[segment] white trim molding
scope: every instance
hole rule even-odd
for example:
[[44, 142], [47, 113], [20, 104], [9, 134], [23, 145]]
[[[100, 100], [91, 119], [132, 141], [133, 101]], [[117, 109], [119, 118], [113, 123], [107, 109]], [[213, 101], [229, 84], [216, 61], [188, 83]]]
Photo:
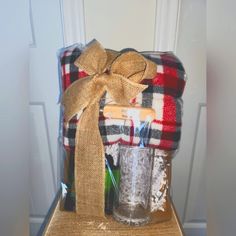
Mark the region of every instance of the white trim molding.
[[154, 50], [157, 51], [171, 51], [175, 52], [176, 50], [178, 36], [179, 20], [181, 4], [181, 0], [157, 0], [156, 3], [156, 12], [155, 27], [155, 31]]
[[184, 223], [183, 226], [185, 233], [186, 236], [206, 236], [207, 234], [207, 223], [203, 222], [198, 222], [200, 223]]
[[61, 0], [62, 10], [63, 27], [64, 37], [64, 43], [66, 47], [75, 43], [80, 43], [85, 44], [86, 42], [85, 26], [84, 7], [84, 0]]
[[35, 32], [34, 25], [33, 15], [32, 2], [33, 1], [29, 0], [28, 5], [29, 3], [29, 18], [30, 34], [30, 40], [29, 44], [30, 48], [34, 48], [37, 47], [36, 44]]
[[30, 225], [30, 234], [31, 236], [36, 235], [34, 236], [39, 235], [39, 231], [42, 224], [44, 220], [44, 217], [34, 217], [30, 216], [29, 223], [30, 223], [29, 227]]

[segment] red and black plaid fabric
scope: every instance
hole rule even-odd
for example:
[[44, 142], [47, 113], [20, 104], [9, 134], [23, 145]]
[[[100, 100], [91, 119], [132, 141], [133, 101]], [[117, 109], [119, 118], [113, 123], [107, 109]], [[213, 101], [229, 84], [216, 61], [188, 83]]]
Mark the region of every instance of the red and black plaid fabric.
[[[155, 78], [143, 80], [142, 83], [149, 85], [148, 88], [141, 93], [134, 99], [130, 102], [139, 104], [143, 107], [153, 108], [156, 112], [156, 119], [152, 122], [148, 131], [148, 135], [145, 141], [146, 145], [147, 146], [164, 150], [176, 150], [179, 144], [181, 133], [182, 103], [181, 97], [185, 86], [186, 78], [186, 74], [181, 62], [173, 53], [169, 52], [164, 53], [160, 52], [141, 53], [141, 54], [157, 64], [157, 72]], [[110, 145], [118, 142], [123, 144], [132, 145], [138, 145], [140, 140], [133, 121], [129, 120], [124, 121], [120, 120], [104, 118], [101, 113], [99, 120], [99, 126], [104, 145]], [[74, 61], [80, 56], [81, 50], [79, 46], [74, 45], [63, 50], [60, 56], [62, 93], [76, 80], [87, 76], [85, 72], [82, 71], [74, 65]], [[75, 139], [76, 125], [80, 116], [76, 116], [70, 121], [67, 128], [64, 128], [63, 133], [64, 147], [70, 150], [73, 150], [75, 145]], [[101, 110], [105, 104], [112, 102], [108, 94], [106, 94], [101, 100], [100, 104]]]

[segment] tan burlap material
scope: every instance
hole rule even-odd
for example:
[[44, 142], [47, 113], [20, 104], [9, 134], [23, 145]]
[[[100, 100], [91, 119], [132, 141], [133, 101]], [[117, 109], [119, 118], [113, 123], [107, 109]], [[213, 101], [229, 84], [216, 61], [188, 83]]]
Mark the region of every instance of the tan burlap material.
[[76, 202], [76, 212], [81, 215], [104, 217], [104, 200], [105, 160], [104, 149], [98, 126], [99, 110], [99, 101], [106, 91], [107, 91], [115, 103], [122, 105], [129, 105], [129, 101], [143, 91], [148, 86], [139, 84], [144, 78], [153, 78], [156, 73], [156, 64], [148, 60], [138, 53], [133, 51], [126, 52], [121, 54], [110, 50], [105, 50], [97, 41], [93, 41], [83, 52], [80, 57], [76, 60], [75, 65], [86, 72], [89, 76], [85, 78], [75, 81], [65, 92], [63, 96], [62, 103], [65, 107], [64, 114], [66, 124], [75, 114], [81, 113], [76, 133], [75, 154], [75, 180]]
[[105, 219], [92, 217], [86, 218], [79, 216], [73, 212], [60, 211], [58, 206], [57, 206], [47, 227], [43, 235], [48, 236], [183, 236], [181, 225], [175, 212], [172, 206], [170, 209], [172, 213], [173, 217], [168, 221], [161, 223], [152, 223], [147, 225], [136, 227], [131, 226], [119, 223], [114, 220], [109, 216]]

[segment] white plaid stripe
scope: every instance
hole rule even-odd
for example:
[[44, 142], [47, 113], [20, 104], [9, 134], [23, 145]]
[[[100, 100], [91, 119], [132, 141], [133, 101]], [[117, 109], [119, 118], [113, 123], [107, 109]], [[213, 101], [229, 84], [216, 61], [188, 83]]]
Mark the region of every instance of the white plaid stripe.
[[162, 65], [158, 65], [157, 68], [157, 73], [163, 74], [164, 73], [163, 66]]
[[70, 73], [70, 64], [66, 64], [65, 67], [65, 73], [68, 73], [66, 74]]

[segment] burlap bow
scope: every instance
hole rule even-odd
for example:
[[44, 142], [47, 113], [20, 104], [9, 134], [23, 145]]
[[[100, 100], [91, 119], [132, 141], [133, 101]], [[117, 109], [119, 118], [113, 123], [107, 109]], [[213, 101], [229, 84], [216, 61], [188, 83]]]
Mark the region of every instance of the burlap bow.
[[115, 103], [122, 105], [128, 105], [130, 100], [135, 97], [148, 86], [139, 84], [144, 78], [153, 78], [156, 73], [156, 64], [146, 59], [142, 55], [132, 51], [121, 54], [114, 51], [104, 49], [97, 41], [93, 41], [84, 51], [76, 61], [75, 65], [84, 70], [89, 76], [78, 80], [71, 85], [64, 93], [62, 103], [65, 107], [64, 114], [66, 124], [74, 115], [81, 113], [77, 127], [75, 143], [75, 180], [76, 202], [76, 213], [83, 215], [88, 215], [104, 217], [104, 200], [105, 160], [104, 149], [98, 126], [99, 112], [99, 101], [106, 91], [107, 91]]

